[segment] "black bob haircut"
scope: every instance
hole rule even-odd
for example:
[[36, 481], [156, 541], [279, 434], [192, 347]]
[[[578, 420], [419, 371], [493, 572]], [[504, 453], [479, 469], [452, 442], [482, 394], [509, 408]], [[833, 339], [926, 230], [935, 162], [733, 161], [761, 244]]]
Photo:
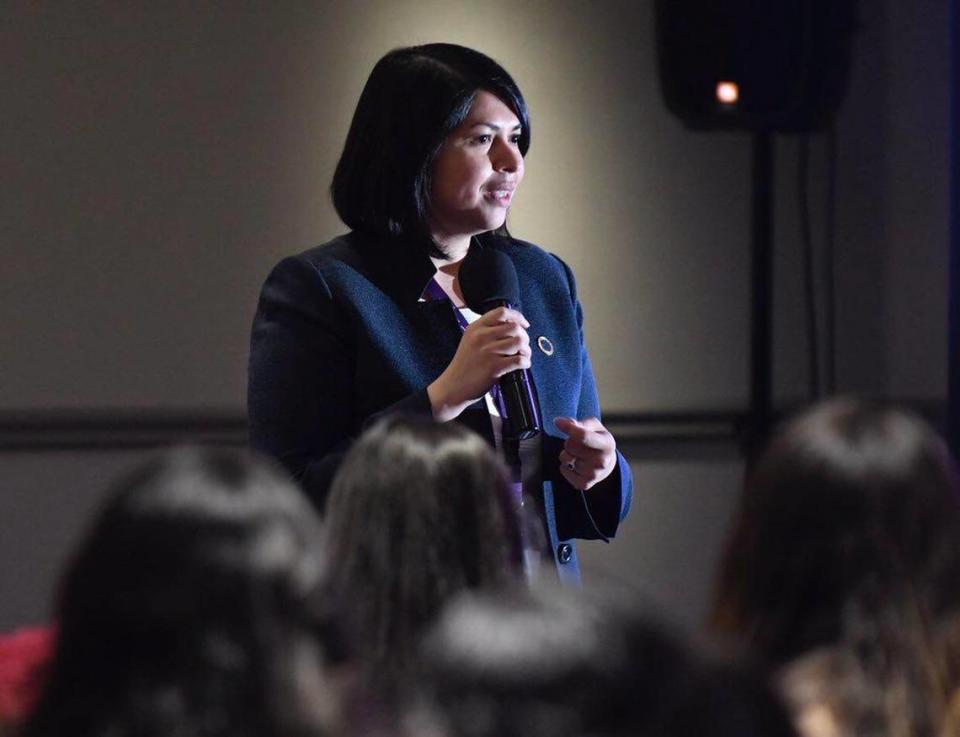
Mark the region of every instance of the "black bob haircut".
[[475, 50], [453, 44], [437, 43], [392, 50], [377, 62], [361, 94], [331, 186], [332, 201], [341, 220], [353, 230], [388, 237], [401, 237], [418, 241], [433, 255], [442, 255], [432, 241], [426, 221], [430, 207], [431, 173], [434, 161], [446, 137], [465, 120], [477, 92], [482, 89], [495, 95], [514, 112], [522, 125], [519, 146], [522, 156], [529, 150], [531, 132], [527, 106], [517, 85], [506, 71], [492, 59]]

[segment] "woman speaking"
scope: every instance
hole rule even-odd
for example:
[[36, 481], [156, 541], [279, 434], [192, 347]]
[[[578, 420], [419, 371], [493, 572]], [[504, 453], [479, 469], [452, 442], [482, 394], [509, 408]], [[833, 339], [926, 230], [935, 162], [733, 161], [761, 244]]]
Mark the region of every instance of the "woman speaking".
[[[280, 459], [321, 509], [339, 460], [362, 429], [381, 415], [397, 411], [430, 414], [439, 421], [459, 421], [486, 437], [506, 461], [527, 521], [528, 564], [551, 559], [565, 582], [579, 578], [574, 538], [611, 538], [630, 506], [633, 482], [628, 465], [600, 420], [597, 391], [582, 332], [582, 313], [571, 270], [559, 258], [510, 236], [505, 227], [507, 213], [521, 183], [531, 133], [526, 103], [513, 80], [495, 61], [476, 51], [447, 43], [396, 49], [377, 62], [361, 95], [331, 187], [334, 207], [352, 232], [278, 263], [264, 283], [252, 331], [248, 399], [252, 445]], [[506, 255], [516, 272], [519, 300], [478, 314], [467, 306], [458, 276], [465, 257], [476, 249]], [[517, 439], [497, 397], [498, 379], [525, 370], [544, 427], [532, 437]]]

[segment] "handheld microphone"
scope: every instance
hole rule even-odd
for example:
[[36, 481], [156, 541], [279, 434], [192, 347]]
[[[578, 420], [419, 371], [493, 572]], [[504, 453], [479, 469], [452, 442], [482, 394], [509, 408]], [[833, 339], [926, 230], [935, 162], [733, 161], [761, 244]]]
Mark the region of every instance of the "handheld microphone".
[[[458, 278], [467, 306], [476, 313], [481, 314], [500, 306], [519, 308], [519, 286], [516, 271], [510, 258], [501, 252], [488, 248], [472, 247], [460, 266]], [[498, 381], [499, 393], [495, 393], [500, 413], [504, 420], [503, 433], [504, 438], [523, 440], [536, 436], [541, 430], [540, 413], [532, 391], [531, 378], [527, 369], [517, 369], [502, 376]]]

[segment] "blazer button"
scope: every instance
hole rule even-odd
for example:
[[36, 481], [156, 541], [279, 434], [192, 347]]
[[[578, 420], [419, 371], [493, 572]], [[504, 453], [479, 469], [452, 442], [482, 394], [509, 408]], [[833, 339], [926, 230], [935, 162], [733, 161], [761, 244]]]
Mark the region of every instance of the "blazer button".
[[567, 543], [561, 543], [557, 549], [557, 556], [559, 563], [564, 564], [569, 563], [573, 556], [573, 549], [571, 544]]

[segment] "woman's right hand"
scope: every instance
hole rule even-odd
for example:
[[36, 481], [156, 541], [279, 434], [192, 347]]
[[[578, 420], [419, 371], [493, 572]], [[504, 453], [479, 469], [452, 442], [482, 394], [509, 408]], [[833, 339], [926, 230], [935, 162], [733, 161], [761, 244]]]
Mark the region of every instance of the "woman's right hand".
[[514, 370], [530, 368], [531, 362], [531, 351], [526, 330], [530, 325], [522, 314], [515, 310], [504, 307], [499, 307], [489, 311], [465, 329], [456, 352], [448, 367], [427, 389], [435, 419], [446, 422], [460, 415], [468, 406], [482, 397], [501, 376]]

